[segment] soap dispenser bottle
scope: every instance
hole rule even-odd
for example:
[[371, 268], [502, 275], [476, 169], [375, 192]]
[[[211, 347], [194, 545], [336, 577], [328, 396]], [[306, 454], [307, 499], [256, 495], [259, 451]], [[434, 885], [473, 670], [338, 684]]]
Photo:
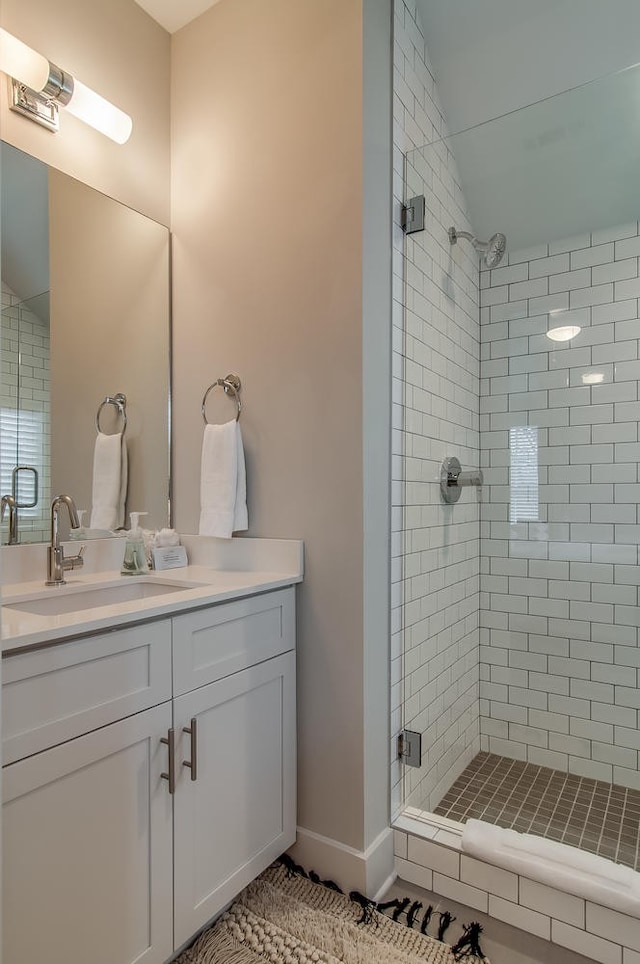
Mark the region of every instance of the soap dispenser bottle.
[[122, 565], [121, 574], [126, 575], [138, 575], [148, 572], [149, 568], [146, 555], [143, 533], [139, 525], [139, 518], [148, 514], [145, 512], [130, 512], [130, 529], [127, 535], [124, 557]]

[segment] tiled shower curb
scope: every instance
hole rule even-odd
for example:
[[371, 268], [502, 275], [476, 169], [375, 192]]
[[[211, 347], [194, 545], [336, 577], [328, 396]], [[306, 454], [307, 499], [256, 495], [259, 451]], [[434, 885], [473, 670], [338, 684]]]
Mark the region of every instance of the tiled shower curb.
[[408, 808], [393, 822], [395, 866], [399, 878], [442, 896], [459, 902], [524, 931], [605, 964], [640, 964], [640, 920], [566, 892], [555, 889], [466, 855], [461, 850], [462, 829], [460, 824], [413, 808]]

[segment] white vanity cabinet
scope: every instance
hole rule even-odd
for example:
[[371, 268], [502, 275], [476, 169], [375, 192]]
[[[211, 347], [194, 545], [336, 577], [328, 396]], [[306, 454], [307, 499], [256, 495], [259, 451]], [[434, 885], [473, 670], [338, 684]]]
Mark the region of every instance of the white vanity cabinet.
[[4, 723], [12, 762], [3, 768], [3, 964], [87, 964], [162, 964], [295, 840], [295, 682], [294, 589], [287, 588], [105, 633], [4, 657]]
[[36, 961], [102, 964], [153, 964], [167, 960], [173, 949], [171, 920], [172, 806], [159, 775], [167, 759], [159, 740], [171, 725], [171, 704], [166, 703], [3, 768], [3, 961], [7, 964], [32, 964]]

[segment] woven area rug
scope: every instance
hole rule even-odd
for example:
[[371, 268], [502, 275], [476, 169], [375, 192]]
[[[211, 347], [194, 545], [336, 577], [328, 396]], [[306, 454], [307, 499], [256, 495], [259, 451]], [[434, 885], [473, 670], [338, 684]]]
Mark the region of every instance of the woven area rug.
[[450, 964], [462, 960], [489, 963], [485, 957], [480, 958], [464, 945], [455, 954], [451, 946], [421, 932], [413, 926], [389, 918], [368, 901], [360, 902], [320, 883], [316, 883], [277, 862], [245, 889], [222, 917], [179, 957], [175, 964], [340, 964]]

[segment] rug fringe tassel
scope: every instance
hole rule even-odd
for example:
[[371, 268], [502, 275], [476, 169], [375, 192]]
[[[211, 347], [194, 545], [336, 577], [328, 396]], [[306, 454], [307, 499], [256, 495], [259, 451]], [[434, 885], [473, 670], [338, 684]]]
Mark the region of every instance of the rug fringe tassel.
[[299, 875], [309, 879], [308, 875], [302, 866], [295, 863], [289, 855], [285, 853], [280, 856], [276, 861], [283, 864], [287, 871], [288, 878]]
[[376, 904], [376, 902], [368, 898], [357, 891], [350, 891], [349, 896], [351, 901], [358, 904], [361, 908], [362, 912], [361, 916], [357, 922], [359, 924], [368, 924], [374, 922], [378, 924], [373, 912], [380, 909], [380, 905]]
[[[361, 908], [361, 916], [356, 923], [366, 925], [377, 922], [374, 911], [384, 914], [412, 929], [418, 929], [417, 916], [423, 905], [420, 901], [411, 902], [411, 898], [398, 898], [378, 903], [355, 890], [349, 893], [349, 898]], [[463, 926], [463, 934], [458, 941], [451, 949], [456, 960], [474, 957], [482, 961], [486, 960], [479, 943], [479, 937], [483, 929], [477, 921]], [[288, 877], [299, 875], [316, 884], [320, 884], [341, 894], [344, 893], [334, 881], [321, 879], [312, 869], [308, 874], [302, 866], [297, 864], [286, 853], [277, 860], [286, 867]], [[440, 919], [437, 932], [437, 940], [445, 944], [445, 932], [456, 919], [449, 911], [438, 912]], [[427, 930], [434, 911], [433, 906], [429, 904], [422, 918], [419, 929], [423, 935], [429, 936]], [[403, 915], [407, 920], [401, 921]], [[236, 964], [244, 964], [243, 960]]]
[[335, 892], [342, 894], [344, 893], [342, 890], [333, 880], [329, 879], [322, 880], [316, 872], [310, 871], [307, 878], [314, 883], [319, 884]]
[[472, 922], [468, 925], [463, 925], [464, 932], [462, 936], [452, 948], [452, 952], [457, 961], [465, 957], [476, 957], [484, 959], [484, 954], [480, 946], [479, 939], [480, 935], [483, 931], [482, 925], [478, 922]]
[[416, 915], [423, 905], [421, 901], [415, 901], [412, 905], [410, 909], [407, 914], [407, 926], [413, 928], [414, 926]]
[[457, 919], [450, 912], [446, 911], [444, 912], [440, 912], [440, 923], [438, 929], [438, 934], [437, 939], [442, 942], [444, 942], [444, 935], [448, 927]]
[[432, 916], [433, 912], [433, 906], [429, 905], [423, 917], [420, 929], [421, 933], [425, 935], [427, 934], [427, 928]]

